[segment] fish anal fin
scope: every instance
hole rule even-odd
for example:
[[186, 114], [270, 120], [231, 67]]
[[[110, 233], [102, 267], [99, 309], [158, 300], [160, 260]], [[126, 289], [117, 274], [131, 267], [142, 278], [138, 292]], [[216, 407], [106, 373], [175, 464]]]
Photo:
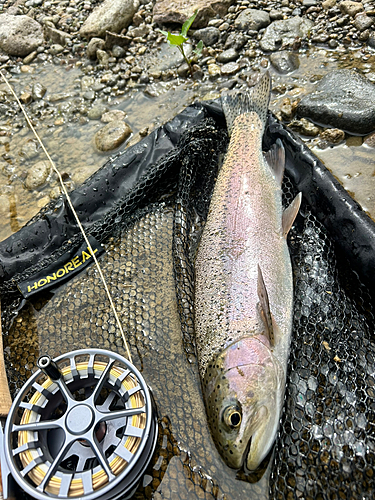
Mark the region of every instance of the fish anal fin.
[[291, 203], [284, 211], [282, 217], [282, 225], [283, 235], [286, 237], [299, 211], [301, 203], [302, 197], [301, 191], [294, 199]]
[[281, 187], [282, 180], [284, 175], [285, 163], [285, 150], [283, 145], [280, 139], [277, 139], [268, 152], [264, 153], [264, 157], [267, 163], [273, 172], [276, 180]]
[[265, 333], [269, 340], [271, 347], [275, 345], [274, 331], [271, 313], [269, 305], [269, 300], [267, 290], [264, 281], [260, 266], [258, 264], [258, 276], [257, 289], [259, 300], [259, 312], [265, 327]]

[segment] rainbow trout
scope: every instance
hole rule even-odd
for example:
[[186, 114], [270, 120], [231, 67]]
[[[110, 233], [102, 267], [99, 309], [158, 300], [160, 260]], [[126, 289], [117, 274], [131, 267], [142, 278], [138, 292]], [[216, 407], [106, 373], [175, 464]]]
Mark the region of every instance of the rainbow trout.
[[267, 115], [271, 85], [270, 77], [267, 72], [254, 88], [235, 92], [229, 92], [221, 98], [231, 140], [214, 189], [207, 220], [197, 252], [195, 272], [195, 329], [199, 367], [208, 419], [214, 441], [227, 466], [255, 470], [270, 451], [275, 439], [284, 399], [286, 372], [291, 338], [293, 297], [292, 269], [286, 237], [300, 207], [301, 193], [284, 212], [281, 197], [281, 184], [284, 170], [285, 152], [280, 139], [265, 156], [262, 152], [262, 138]]

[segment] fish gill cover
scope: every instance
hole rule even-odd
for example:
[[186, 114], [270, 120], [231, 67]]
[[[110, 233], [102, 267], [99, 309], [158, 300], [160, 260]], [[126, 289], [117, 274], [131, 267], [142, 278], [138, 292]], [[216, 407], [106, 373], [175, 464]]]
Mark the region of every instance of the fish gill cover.
[[[159, 414], [159, 440], [153, 461], [134, 498], [225, 498], [229, 499], [350, 498], [374, 498], [375, 432], [375, 348], [373, 306], [374, 286], [370, 278], [375, 269], [375, 226], [310, 151], [270, 114], [264, 138], [265, 150], [280, 137], [286, 150], [286, 178], [283, 185], [283, 201], [286, 207], [298, 191], [303, 191], [303, 206], [288, 239], [293, 263], [295, 288], [293, 334], [284, 410], [274, 453], [265, 472], [246, 476], [225, 466], [211, 441], [202, 400], [195, 356], [193, 323], [194, 257], [207, 213], [220, 159], [228, 143], [221, 106], [215, 103], [193, 105], [137, 145], [112, 159], [71, 195], [87, 232], [101, 242], [106, 252], [100, 259], [131, 346], [134, 362], [152, 387]], [[77, 348], [100, 347], [124, 354], [121, 336], [117, 336], [113, 316], [104, 298], [97, 270], [90, 267], [58, 288], [24, 300], [18, 291], [17, 283], [45, 270], [72, 248], [80, 248], [81, 237], [64, 200], [60, 199], [46, 207], [24, 228], [0, 244], [2, 314], [6, 360], [11, 391], [14, 395], [31, 374], [39, 353], [54, 356]]]

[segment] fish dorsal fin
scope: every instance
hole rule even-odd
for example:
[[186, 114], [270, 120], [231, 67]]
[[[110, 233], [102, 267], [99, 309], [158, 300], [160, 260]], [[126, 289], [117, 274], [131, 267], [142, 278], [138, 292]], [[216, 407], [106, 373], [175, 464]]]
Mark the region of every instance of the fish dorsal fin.
[[275, 342], [274, 336], [274, 332], [271, 313], [269, 305], [269, 301], [268, 294], [266, 288], [261, 270], [258, 264], [258, 279], [257, 290], [260, 303], [260, 314], [264, 323], [265, 327], [265, 332], [270, 342], [270, 346], [274, 346]]
[[243, 86], [241, 89], [223, 92], [221, 96], [222, 105], [226, 120], [229, 135], [231, 135], [234, 121], [239, 115], [252, 112], [257, 113], [262, 123], [262, 135], [266, 122], [270, 97], [271, 81], [271, 77], [267, 71], [253, 88]]
[[276, 143], [272, 145], [272, 146], [268, 152], [264, 153], [264, 156], [267, 163], [272, 170], [274, 174], [275, 178], [279, 185], [281, 185], [284, 174], [285, 162], [285, 150], [283, 145], [280, 139], [277, 139]]
[[286, 237], [297, 215], [300, 208], [302, 197], [301, 191], [294, 199], [291, 203], [284, 211], [282, 217], [282, 225], [283, 235]]

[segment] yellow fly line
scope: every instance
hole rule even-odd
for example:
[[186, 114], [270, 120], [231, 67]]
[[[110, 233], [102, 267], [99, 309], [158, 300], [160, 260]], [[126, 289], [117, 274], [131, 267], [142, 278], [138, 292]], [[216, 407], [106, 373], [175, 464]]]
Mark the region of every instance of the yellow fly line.
[[[35, 466], [28, 474], [29, 479], [37, 486], [42, 482], [48, 471], [49, 465], [45, 462]], [[92, 473], [92, 484], [93, 490], [97, 490], [108, 484], [108, 477], [105, 471], [99, 466], [94, 469], [100, 469]], [[28, 466], [33, 461], [41, 458], [38, 449], [29, 449], [20, 453], [20, 459], [24, 468]], [[74, 477], [71, 482], [68, 497], [82, 497], [84, 494], [84, 488], [81, 478], [74, 479]], [[119, 475], [129, 463], [120, 456], [116, 455], [109, 464], [112, 471], [115, 476]], [[60, 491], [61, 482], [61, 478], [54, 475], [49, 481], [45, 489], [49, 493], [58, 496]], [[141, 391], [137, 391], [129, 397], [129, 408], [142, 408], [145, 403], [143, 395]], [[18, 431], [18, 446], [20, 446], [35, 441], [35, 431]], [[134, 456], [141, 442], [141, 438], [137, 437], [129, 436], [123, 446]], [[133, 374], [128, 374], [122, 382], [121, 386], [124, 392], [126, 392], [137, 387], [138, 383]], [[32, 423], [38, 421], [38, 413], [32, 410], [26, 409], [21, 418], [20, 425]], [[140, 429], [144, 429], [146, 425], [146, 413], [137, 414], [132, 416], [132, 426]], [[46, 398], [42, 393], [37, 391], [33, 395], [29, 402], [31, 405], [42, 407], [46, 402]], [[124, 369], [114, 366], [110, 371], [109, 375], [109, 379], [113, 384], [124, 373]], [[95, 361], [93, 367], [95, 377], [99, 378], [103, 372], [107, 365], [105, 362]], [[57, 388], [57, 384], [47, 377], [41, 387], [52, 394]], [[86, 378], [88, 371], [88, 362], [81, 362], [76, 365], [80, 378]], [[72, 378], [71, 367], [67, 366], [61, 370], [63, 377], [66, 382]]]

